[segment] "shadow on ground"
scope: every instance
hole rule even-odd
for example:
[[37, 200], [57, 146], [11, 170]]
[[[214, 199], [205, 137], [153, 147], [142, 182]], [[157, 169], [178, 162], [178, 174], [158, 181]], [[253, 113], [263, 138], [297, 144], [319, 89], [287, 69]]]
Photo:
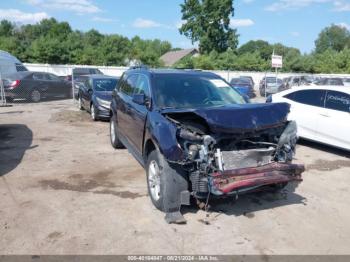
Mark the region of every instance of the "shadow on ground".
[[25, 125], [17, 124], [12, 124], [10, 125], [0, 125], [0, 176], [6, 175], [20, 164], [24, 155], [27, 150], [31, 148], [33, 138], [33, 134], [31, 130]]
[[348, 158], [350, 158], [350, 152], [339, 148], [334, 147], [319, 143], [303, 139], [300, 138], [298, 141], [298, 144], [301, 145], [322, 151], [333, 154], [343, 157]]
[[[222, 213], [228, 215], [241, 216], [243, 215], [249, 218], [253, 218], [255, 215], [254, 213], [259, 211], [276, 208], [278, 207], [292, 205], [307, 205], [307, 199], [295, 193], [295, 187], [292, 183], [285, 188], [279, 191], [263, 191], [241, 195], [237, 199], [234, 197], [229, 197], [221, 199], [209, 199], [209, 207], [208, 211], [213, 212]], [[190, 206], [184, 206], [182, 210], [183, 213], [197, 213], [199, 209], [195, 204]]]

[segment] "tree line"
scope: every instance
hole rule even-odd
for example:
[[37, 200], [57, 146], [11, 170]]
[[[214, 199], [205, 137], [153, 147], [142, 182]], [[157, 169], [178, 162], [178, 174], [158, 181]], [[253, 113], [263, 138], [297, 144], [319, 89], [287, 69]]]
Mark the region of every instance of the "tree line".
[[93, 29], [86, 32], [76, 30], [72, 30], [71, 26], [66, 22], [59, 22], [53, 18], [43, 20], [39, 23], [32, 25], [17, 25], [3, 19], [0, 24], [0, 50], [8, 51], [22, 61], [30, 63], [67, 64], [101, 65], [112, 66], [119, 66], [128, 65], [130, 61], [136, 60], [153, 67], [161, 66], [160, 56], [172, 49], [171, 43], [156, 39], [154, 40], [144, 40], [137, 36], [131, 39], [117, 34], [102, 34]]
[[[53, 18], [43, 20], [39, 23], [32, 25], [17, 25], [5, 20], [0, 21], [0, 50], [6, 50], [24, 62], [33, 63], [102, 65], [111, 66], [126, 66], [135, 60], [152, 67], [159, 67], [163, 66], [160, 56], [171, 50], [176, 50], [169, 42], [158, 40], [144, 40], [137, 36], [131, 39], [117, 34], [102, 34], [93, 29], [86, 32], [72, 29], [67, 22], [59, 22]], [[195, 23], [194, 15], [187, 12], [182, 6], [184, 18], [187, 18], [189, 25], [184, 24], [180, 31], [195, 42], [199, 42], [201, 55], [194, 57], [187, 57], [178, 62], [174, 67], [181, 68], [188, 68], [249, 71], [266, 71], [271, 69], [271, 55], [273, 51], [279, 55], [284, 55], [284, 72], [329, 73], [350, 73], [350, 31], [343, 27], [332, 25], [322, 30], [315, 42], [315, 50], [308, 54], [302, 54], [299, 49], [278, 44], [271, 44], [262, 40], [250, 41], [237, 48], [239, 36], [235, 30], [226, 30], [226, 24], [214, 22], [207, 24], [206, 30], [212, 32], [211, 34], [206, 33], [204, 37], [200, 37], [202, 31], [194, 32], [200, 25]], [[216, 30], [210, 29], [211, 26], [224, 27]], [[222, 34], [230, 34], [226, 37], [220, 36]]]
[[177, 63], [176, 67], [209, 69], [255, 71], [266, 71], [271, 69], [271, 56], [273, 52], [284, 57], [284, 62], [283, 71], [288, 72], [325, 73], [350, 73], [350, 31], [344, 27], [336, 25], [332, 25], [322, 30], [315, 42], [315, 50], [308, 54], [302, 54], [299, 49], [285, 46], [279, 43], [273, 44], [261, 40], [251, 41], [237, 48], [239, 35], [236, 30], [230, 27], [230, 20], [234, 15], [233, 0], [185, 0], [181, 5], [182, 19], [185, 22], [180, 29], [180, 33], [192, 40], [192, 43], [198, 43], [201, 55], [193, 58], [188, 57]]

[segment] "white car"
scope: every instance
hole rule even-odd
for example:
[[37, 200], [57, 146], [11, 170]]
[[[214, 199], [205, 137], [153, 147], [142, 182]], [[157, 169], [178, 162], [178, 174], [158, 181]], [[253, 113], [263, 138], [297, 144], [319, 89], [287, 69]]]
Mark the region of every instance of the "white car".
[[340, 148], [342, 148], [350, 151], [350, 88], [342, 86], [299, 86], [270, 96], [266, 102], [285, 102], [291, 105], [291, 111], [288, 118], [297, 122], [298, 128], [298, 136], [307, 139], [319, 142]]

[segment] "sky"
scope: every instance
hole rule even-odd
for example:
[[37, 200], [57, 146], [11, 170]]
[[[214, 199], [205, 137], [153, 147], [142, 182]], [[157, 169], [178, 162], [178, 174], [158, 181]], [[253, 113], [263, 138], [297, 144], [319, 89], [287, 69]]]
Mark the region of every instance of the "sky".
[[[87, 31], [93, 28], [103, 33], [112, 34], [119, 34], [129, 37], [137, 35], [146, 39], [158, 39], [170, 41], [174, 47], [189, 48], [193, 46], [190, 40], [180, 34], [178, 29], [182, 22], [180, 5], [185, 0], [77, 0], [0, 0], [0, 19], [6, 19], [21, 24], [36, 23], [43, 19], [53, 17], [60, 21], [68, 21], [73, 29]], [[240, 46], [250, 40], [262, 39], [271, 43], [280, 43], [293, 47], [299, 48], [303, 53], [312, 51], [314, 47], [314, 42], [321, 30], [327, 26], [335, 24], [347, 27], [350, 31], [350, 0], [234, 0], [235, 15], [231, 19], [231, 27], [236, 28], [240, 35], [239, 40]]]

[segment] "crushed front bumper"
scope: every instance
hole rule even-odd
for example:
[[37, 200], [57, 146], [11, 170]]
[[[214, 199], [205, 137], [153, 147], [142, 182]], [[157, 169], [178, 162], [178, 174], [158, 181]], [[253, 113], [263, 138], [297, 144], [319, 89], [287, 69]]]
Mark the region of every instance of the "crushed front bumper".
[[252, 191], [263, 186], [276, 185], [293, 181], [302, 182], [301, 173], [305, 171], [304, 165], [281, 163], [273, 163], [258, 167], [253, 167], [229, 170], [218, 172], [211, 174], [209, 178], [210, 192], [215, 195], [222, 195], [237, 194], [249, 191]]

